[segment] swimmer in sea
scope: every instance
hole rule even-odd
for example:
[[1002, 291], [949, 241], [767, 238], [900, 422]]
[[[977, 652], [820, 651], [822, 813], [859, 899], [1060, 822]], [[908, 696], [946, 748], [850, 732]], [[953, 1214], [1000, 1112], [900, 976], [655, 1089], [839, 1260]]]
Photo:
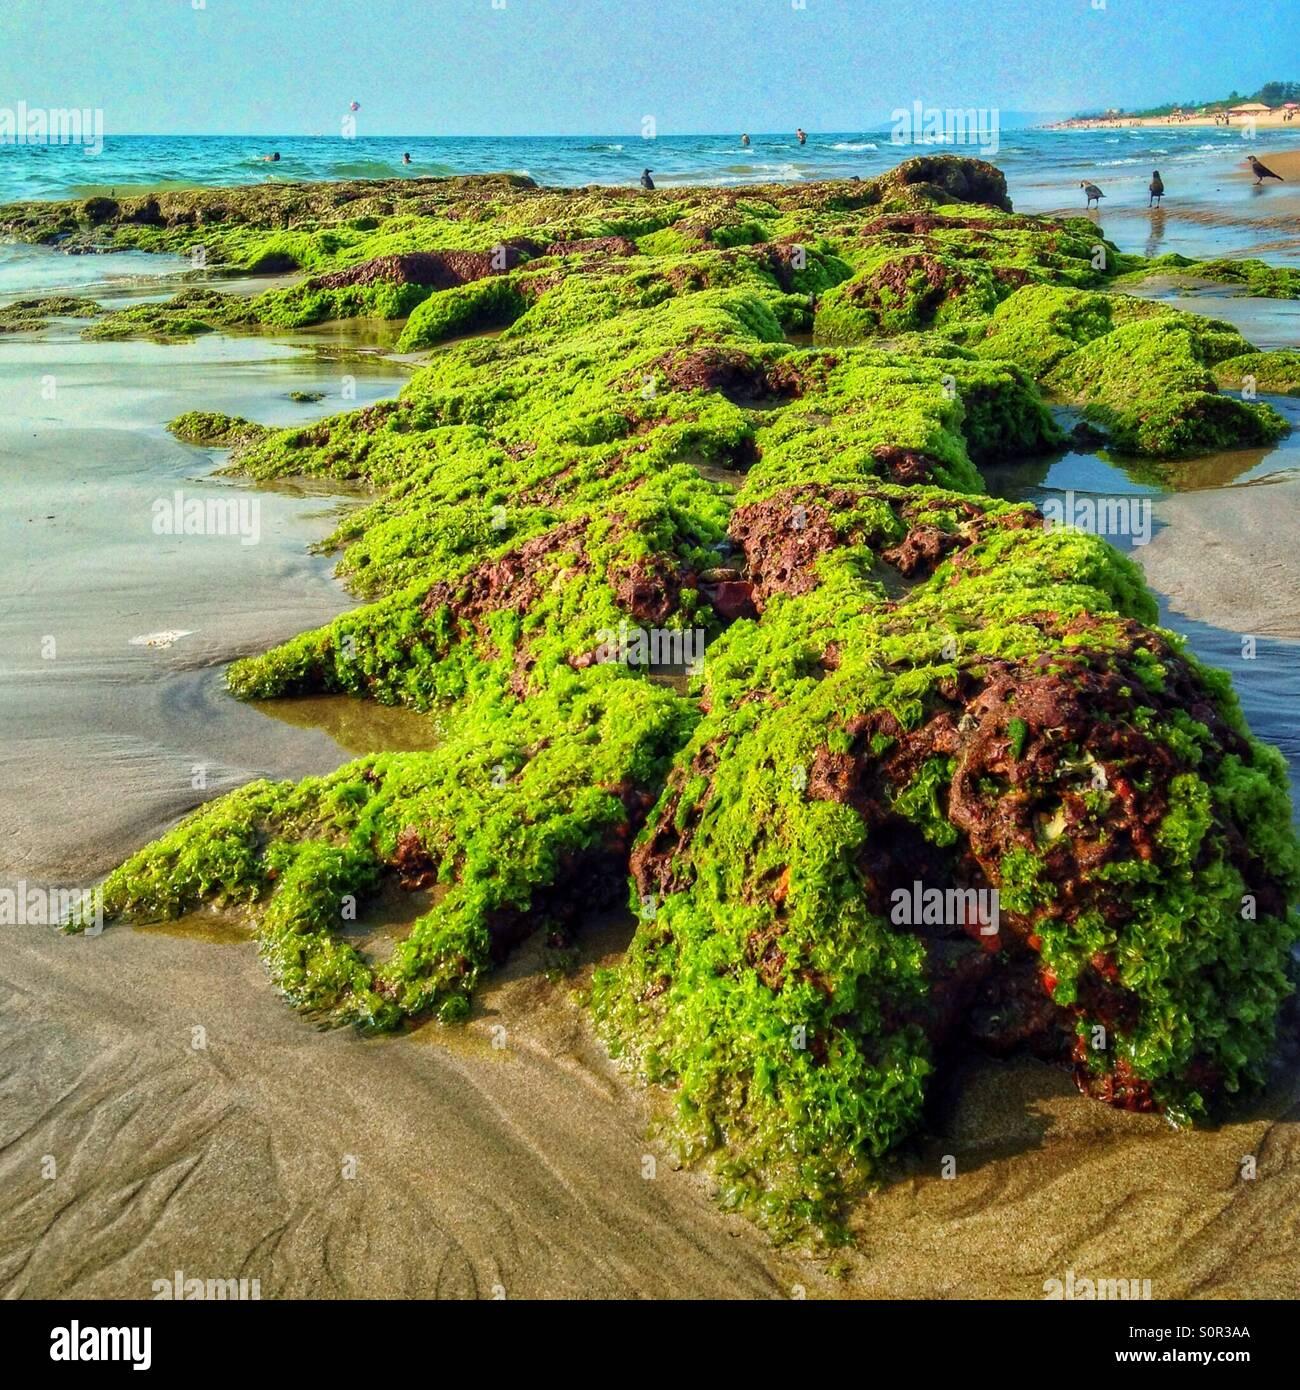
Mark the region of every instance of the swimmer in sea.
[[802, 128], [797, 128], [796, 133], [799, 144], [802, 145], [806, 144], [807, 137]]
[[270, 154], [262, 156], [263, 162], [279, 162], [281, 157], [280, 153], [277, 151]]
[[749, 147], [751, 143], [750, 138], [748, 134], [742, 134], [741, 143], [743, 147]]
[[412, 162], [409, 152], [404, 152], [402, 159], [403, 165], [410, 165]]

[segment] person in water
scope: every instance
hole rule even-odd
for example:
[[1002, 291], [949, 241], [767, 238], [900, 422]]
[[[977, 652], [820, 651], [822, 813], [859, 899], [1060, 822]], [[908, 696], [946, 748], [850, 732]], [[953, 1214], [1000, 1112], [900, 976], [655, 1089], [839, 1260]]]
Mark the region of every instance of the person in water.
[[799, 144], [802, 145], [806, 144], [807, 137], [802, 128], [797, 128], [796, 133]]
[[402, 159], [403, 165], [410, 165], [412, 162], [411, 156], [408, 152], [404, 152]]
[[279, 162], [281, 157], [279, 151], [277, 151], [262, 157], [263, 162]]
[[751, 143], [749, 135], [747, 134], [742, 134], [741, 143], [743, 147], [749, 147]]
[[655, 186], [651, 174], [651, 169], [644, 169], [640, 179], [640, 183], [643, 189], [654, 191]]

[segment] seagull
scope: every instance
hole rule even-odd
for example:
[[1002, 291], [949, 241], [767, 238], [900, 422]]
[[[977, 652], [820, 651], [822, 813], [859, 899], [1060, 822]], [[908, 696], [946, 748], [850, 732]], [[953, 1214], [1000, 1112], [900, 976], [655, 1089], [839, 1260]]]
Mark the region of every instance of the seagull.
[[1088, 205], [1090, 206], [1094, 200], [1098, 200], [1106, 195], [1095, 184], [1084, 181], [1079, 185], [1086, 191]]
[[1154, 202], [1157, 206], [1163, 197], [1165, 189], [1158, 170], [1154, 170], [1149, 188], [1149, 208]]
[[644, 190], [654, 190], [655, 186], [652, 177], [650, 168], [644, 169], [640, 179], [640, 183]]
[[1256, 177], [1257, 186], [1267, 178], [1272, 178], [1280, 181], [1284, 180], [1253, 156], [1248, 156], [1249, 163]]

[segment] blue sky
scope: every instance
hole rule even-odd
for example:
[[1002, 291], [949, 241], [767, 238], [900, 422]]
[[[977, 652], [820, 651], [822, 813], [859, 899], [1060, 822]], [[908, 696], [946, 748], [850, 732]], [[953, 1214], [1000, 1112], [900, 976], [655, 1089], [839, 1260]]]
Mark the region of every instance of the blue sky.
[[336, 134], [349, 100], [361, 102], [358, 134], [616, 134], [638, 132], [643, 116], [653, 115], [660, 135], [714, 131], [859, 130], [884, 123], [893, 108], [913, 103], [1040, 112], [1141, 104], [1256, 90], [1265, 80], [1300, 78], [1300, 4], [1295, 0], [1104, 0], [970, 0], [801, 0], [708, 0], [506, 0], [502, 9], [489, 0], [201, 0], [105, 0], [0, 0], [0, 106], [98, 107], [112, 133]]

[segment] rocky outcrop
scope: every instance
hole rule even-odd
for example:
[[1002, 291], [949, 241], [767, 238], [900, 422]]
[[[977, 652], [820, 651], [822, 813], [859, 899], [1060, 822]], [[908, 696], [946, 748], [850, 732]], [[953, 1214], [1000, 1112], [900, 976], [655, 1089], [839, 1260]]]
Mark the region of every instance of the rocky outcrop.
[[[249, 477], [344, 477], [376, 492], [332, 537], [361, 607], [229, 670], [231, 691], [246, 698], [329, 691], [440, 712], [446, 740], [424, 753], [380, 753], [298, 786], [257, 783], [213, 803], [114, 872], [105, 886], [110, 915], [157, 919], [218, 899], [247, 905], [271, 977], [295, 1004], [324, 1019], [375, 1028], [464, 1017], [480, 975], [532, 930], [565, 942], [591, 907], [628, 893], [638, 919], [628, 952], [592, 982], [593, 1014], [611, 1049], [665, 1101], [666, 1127], [689, 1160], [711, 1159], [729, 1200], [783, 1230], [831, 1224], [891, 1149], [923, 1126], [926, 1098], [961, 1051], [1029, 1049], [1070, 1069], [1089, 1095], [1184, 1122], [1211, 1113], [1265, 1075], [1288, 979], [1300, 870], [1281, 756], [1250, 738], [1228, 684], [1163, 631], [1137, 568], [1102, 542], [985, 495], [979, 465], [1044, 452], [1062, 441], [1038, 384], [1078, 401], [1109, 435], [1162, 458], [1277, 431], [1267, 406], [1225, 398], [1214, 380], [1256, 357], [1229, 328], [1105, 291], [1123, 263], [1097, 268], [1093, 224], [1012, 216], [1000, 172], [977, 160], [924, 155], [873, 181], [747, 190], [546, 190], [515, 182], [434, 181], [159, 199], [156, 225], [100, 208], [96, 236], [177, 249], [218, 206], [242, 211], [200, 232], [244, 265], [285, 255], [310, 277], [253, 301], [263, 323], [409, 314], [403, 343], [432, 351], [397, 400], [284, 431], [197, 415], [175, 423], [185, 437], [229, 440]], [[362, 911], [386, 885], [434, 900], [388, 959], [373, 957], [340, 927], [343, 902]]]

